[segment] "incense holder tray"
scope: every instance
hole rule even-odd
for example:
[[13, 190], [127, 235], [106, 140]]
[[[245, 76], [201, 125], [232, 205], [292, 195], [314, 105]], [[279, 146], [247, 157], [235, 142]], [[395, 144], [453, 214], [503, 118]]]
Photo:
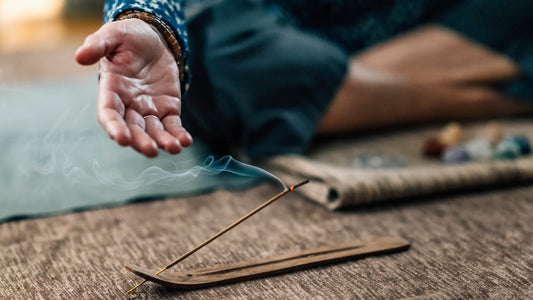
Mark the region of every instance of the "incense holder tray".
[[323, 265], [341, 262], [374, 255], [382, 255], [409, 249], [410, 243], [403, 239], [395, 237], [380, 237], [371, 240], [327, 247], [263, 259], [208, 268], [177, 273], [170, 273], [154, 275], [157, 271], [147, 269], [127, 264], [126, 268], [135, 274], [147, 280], [168, 287], [186, 290], [203, 288], [223, 284], [237, 282], [285, 273]]

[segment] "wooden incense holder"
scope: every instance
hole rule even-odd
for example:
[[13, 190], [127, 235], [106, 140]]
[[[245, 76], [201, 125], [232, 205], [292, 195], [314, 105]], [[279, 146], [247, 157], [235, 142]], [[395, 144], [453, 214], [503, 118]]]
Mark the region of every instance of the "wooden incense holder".
[[326, 264], [336, 263], [363, 257], [390, 253], [409, 249], [410, 243], [400, 238], [390, 237], [380, 237], [371, 240], [310, 250], [301, 252], [248, 262], [243, 262], [203, 269], [170, 274], [154, 275], [156, 271], [130, 265], [126, 265], [127, 269], [146, 280], [160, 284], [167, 287], [186, 290], [202, 288], [217, 285], [242, 281], [293, 271], [300, 270]]

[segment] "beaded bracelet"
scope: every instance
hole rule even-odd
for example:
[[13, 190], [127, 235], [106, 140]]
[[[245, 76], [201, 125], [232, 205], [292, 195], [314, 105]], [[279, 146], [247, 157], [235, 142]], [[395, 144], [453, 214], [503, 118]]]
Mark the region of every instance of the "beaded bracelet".
[[135, 10], [127, 10], [117, 15], [116, 20], [123, 20], [127, 19], [136, 18], [141, 20], [153, 26], [159, 31], [166, 42], [172, 53], [177, 63], [179, 72], [179, 76], [180, 82], [184, 83], [185, 77], [185, 66], [180, 44], [175, 36], [173, 31], [169, 25], [155, 15], [143, 11]]

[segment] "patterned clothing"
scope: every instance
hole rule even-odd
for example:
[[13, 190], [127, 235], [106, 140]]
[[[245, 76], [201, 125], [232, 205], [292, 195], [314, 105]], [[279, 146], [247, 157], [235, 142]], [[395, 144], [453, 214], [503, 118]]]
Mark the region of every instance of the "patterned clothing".
[[188, 37], [185, 25], [184, 4], [184, 0], [106, 0], [104, 8], [104, 22], [109, 22], [114, 20], [118, 14], [127, 10], [131, 10], [131, 9], [144, 11], [157, 16], [169, 24], [175, 31], [176, 36], [182, 40], [183, 49], [188, 52]]
[[[521, 67], [524, 75], [517, 80], [497, 86], [501, 91], [533, 101], [533, 24], [530, 17], [533, 6], [532, 0], [386, 0], [380, 1], [364, 0], [123, 0], [106, 0], [105, 21], [110, 22], [120, 13], [130, 9], [142, 10], [157, 16], [173, 28], [194, 77], [183, 108], [183, 123], [195, 137], [200, 137], [222, 152], [238, 147], [254, 159], [284, 153], [299, 153], [305, 150], [333, 96], [342, 82], [351, 56], [388, 39], [419, 26], [430, 23], [440, 24], [509, 57]], [[187, 10], [194, 6], [202, 7], [192, 20], [186, 20]]]
[[[311, 7], [308, 0], [266, 0], [267, 5], [276, 6], [284, 13], [291, 16], [294, 21], [298, 26], [315, 32], [337, 42], [350, 52], [354, 52], [363, 47], [374, 44], [386, 38], [410, 28], [457, 4], [458, 0], [440, 1], [418, 0], [389, 0], [377, 2], [365, 0], [352, 1], [334, 0], [315, 0]], [[119, 14], [125, 10], [136, 9], [148, 12], [157, 16], [169, 24], [175, 31], [176, 36], [180, 38], [180, 43], [185, 51], [184, 57], [188, 57], [188, 36], [186, 28], [184, 9], [186, 5], [218, 1], [200, 0], [154, 0], [107, 0], [105, 6], [105, 22], [110, 22]], [[360, 30], [353, 31], [354, 27]]]
[[[255, 2], [265, 2], [290, 18], [294, 25], [336, 43], [347, 52], [353, 54], [421, 24], [429, 22], [435, 22], [451, 28], [505, 55], [509, 56], [522, 67], [528, 78], [508, 87], [507, 91], [518, 96], [529, 98], [533, 97], [533, 88], [531, 84], [526, 85], [522, 84], [531, 79], [533, 72], [533, 44], [532, 40], [533, 24], [528, 16], [533, 9], [533, 1], [525, 0], [511, 0], [503, 3], [499, 0], [472, 1], [456, 0], [437, 1], [433, 0], [385, 0], [381, 1], [361, 0], [313, 0], [313, 5], [309, 5], [309, 0], [257, 0]], [[185, 17], [185, 7], [199, 4], [220, 2], [222, 0], [105, 0], [105, 22], [110, 22], [120, 13], [129, 9], [136, 9], [154, 14], [170, 25], [174, 30], [183, 52], [186, 63], [189, 56], [188, 36]]]
[[378, 1], [360, 0], [313, 0], [313, 5], [309, 6], [310, 0], [268, 0], [275, 3], [291, 16], [297, 26], [305, 30], [311, 31], [330, 40], [335, 42], [350, 53], [356, 53], [367, 47], [374, 45], [402, 32], [406, 31], [420, 24], [433, 20], [462, 1], [456, 0], [437, 1], [433, 0], [382, 0]]

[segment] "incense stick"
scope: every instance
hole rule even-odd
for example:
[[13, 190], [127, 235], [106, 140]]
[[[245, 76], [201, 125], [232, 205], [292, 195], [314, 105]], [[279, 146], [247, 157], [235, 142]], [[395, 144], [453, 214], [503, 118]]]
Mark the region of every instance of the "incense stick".
[[[291, 191], [309, 182], [309, 178], [283, 191], [262, 204], [250, 212], [222, 230], [205, 241], [201, 243], [166, 266], [153, 275], [158, 275], [168, 269], [180, 262], [202, 248], [216, 239], [228, 231], [232, 229], [264, 208], [271, 204]], [[132, 292], [146, 282], [148, 280], [144, 280], [133, 287], [126, 292], [128, 293]]]

